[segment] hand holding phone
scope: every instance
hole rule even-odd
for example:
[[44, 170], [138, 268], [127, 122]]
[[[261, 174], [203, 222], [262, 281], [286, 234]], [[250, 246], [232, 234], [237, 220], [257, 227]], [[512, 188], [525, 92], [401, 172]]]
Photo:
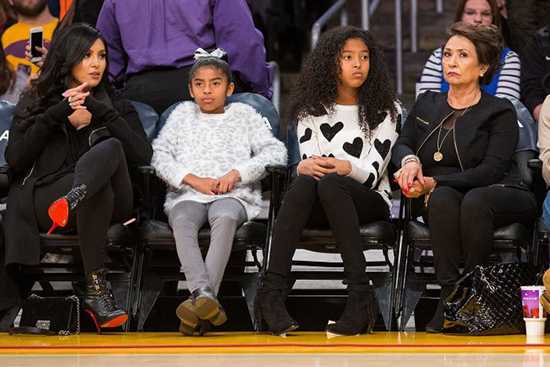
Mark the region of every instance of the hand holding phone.
[[30, 35], [29, 39], [30, 49], [30, 53], [31, 57], [30, 61], [34, 63], [41, 61], [43, 55], [42, 50], [44, 46], [43, 31], [43, 27], [35, 27], [30, 29]]

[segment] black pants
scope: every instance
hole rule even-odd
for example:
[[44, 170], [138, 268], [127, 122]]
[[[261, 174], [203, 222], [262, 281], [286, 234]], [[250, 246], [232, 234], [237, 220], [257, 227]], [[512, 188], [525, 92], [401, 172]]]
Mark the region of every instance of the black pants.
[[460, 278], [459, 266], [464, 261], [464, 272], [472, 271], [475, 266], [487, 263], [493, 247], [493, 233], [496, 228], [515, 223], [521, 223], [531, 227], [537, 215], [537, 206], [534, 196], [531, 192], [513, 188], [493, 186], [472, 189], [464, 193], [449, 187], [439, 187], [433, 192], [429, 201], [427, 217], [431, 235], [436, 273], [438, 280], [442, 286], [452, 285]]
[[308, 176], [298, 176], [292, 183], [284, 198], [274, 226], [272, 246], [269, 256], [268, 271], [288, 277], [291, 269], [291, 262], [303, 229], [307, 226], [314, 228], [331, 228], [342, 256], [346, 278], [349, 284], [358, 283], [364, 283], [368, 280], [365, 270], [366, 264], [362, 248], [359, 228], [360, 224], [389, 219], [389, 209], [387, 204], [378, 193], [367, 188], [351, 178], [330, 174], [318, 181]]
[[67, 174], [52, 183], [45, 186], [40, 186], [35, 189], [35, 213], [41, 233], [47, 231], [52, 223], [47, 213], [48, 208], [52, 202], [64, 195], [73, 187], [83, 184], [87, 185], [87, 193], [85, 199], [78, 205], [76, 210], [70, 212], [69, 221], [63, 231], [72, 231], [76, 229], [78, 233], [84, 269], [86, 273], [102, 268], [106, 260], [105, 247], [108, 227], [112, 221], [120, 221], [128, 219], [131, 215], [133, 203], [133, 192], [124, 152], [120, 141], [114, 138], [110, 138], [91, 147], [89, 151], [82, 155], [76, 164], [74, 173]]
[[126, 84], [124, 92], [124, 97], [130, 100], [141, 102], [150, 105], [159, 115], [174, 103], [184, 100], [191, 100], [188, 85], [188, 80], [190, 67], [186, 67], [179, 69], [162, 69], [145, 71], [141, 73], [130, 76]]

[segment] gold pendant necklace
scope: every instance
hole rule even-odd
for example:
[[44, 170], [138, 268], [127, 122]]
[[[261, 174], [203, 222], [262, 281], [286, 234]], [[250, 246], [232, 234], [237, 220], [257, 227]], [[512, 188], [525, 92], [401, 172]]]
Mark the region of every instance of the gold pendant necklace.
[[433, 157], [434, 161], [439, 162], [443, 160], [444, 156], [441, 150], [444, 142], [447, 137], [454, 128], [448, 129], [447, 133], [444, 136], [441, 142], [440, 141], [441, 130], [443, 129], [443, 124], [441, 124], [441, 125], [438, 132], [436, 143], [436, 151], [433, 155]]
[[[448, 135], [454, 130], [456, 123], [460, 117], [461, 117], [469, 110], [471, 106], [462, 111], [455, 119], [455, 123], [453, 124], [452, 128], [448, 129], [447, 133], [446, 133], [440, 143], [440, 139], [441, 131], [445, 122], [444, 120], [440, 125], [437, 137], [436, 144], [436, 151], [433, 155], [433, 158], [435, 162], [439, 162], [443, 160], [444, 156], [442, 152], [441, 151], [444, 142]], [[454, 114], [458, 114], [456, 110]]]

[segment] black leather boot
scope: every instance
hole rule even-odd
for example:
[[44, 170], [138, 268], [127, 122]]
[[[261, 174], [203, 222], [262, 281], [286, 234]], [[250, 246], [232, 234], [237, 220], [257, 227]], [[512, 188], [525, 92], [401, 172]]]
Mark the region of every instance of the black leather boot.
[[70, 210], [75, 210], [79, 203], [86, 197], [87, 191], [87, 185], [83, 184], [82, 184], [72, 188], [63, 198], [67, 200], [69, 207]]
[[373, 290], [369, 283], [358, 285], [349, 284], [348, 288], [348, 297], [345, 309], [339, 320], [334, 323], [327, 325], [326, 332], [332, 334], [346, 336], [372, 332], [375, 324], [377, 313], [377, 308]]
[[299, 326], [297, 322], [291, 318], [286, 308], [285, 302], [288, 291], [288, 283], [286, 278], [278, 274], [267, 272], [260, 281], [260, 285], [255, 300], [255, 321], [257, 330], [264, 330], [263, 321], [267, 322], [267, 328], [275, 335], [283, 335], [291, 331], [298, 329]]
[[426, 326], [426, 332], [431, 333], [439, 333], [443, 331], [444, 315], [444, 309], [445, 301], [449, 295], [450, 295], [454, 288], [453, 286], [443, 286], [441, 290], [440, 298], [434, 315], [431, 320]]
[[115, 328], [121, 326], [127, 321], [128, 317], [127, 313], [123, 310], [117, 307], [111, 291], [108, 287], [105, 274], [105, 269], [100, 269], [86, 275], [86, 293], [83, 302], [84, 311], [91, 316], [99, 333], [102, 328]]

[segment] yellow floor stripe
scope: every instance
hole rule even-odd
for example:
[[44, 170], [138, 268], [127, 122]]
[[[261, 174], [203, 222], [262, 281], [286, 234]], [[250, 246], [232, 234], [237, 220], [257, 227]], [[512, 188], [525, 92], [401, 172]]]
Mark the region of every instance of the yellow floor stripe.
[[380, 353], [396, 351], [411, 353], [439, 353], [444, 351], [458, 353], [469, 352], [518, 353], [534, 349], [550, 353], [550, 337], [546, 338], [542, 344], [527, 344], [524, 335], [481, 337], [451, 336], [438, 334], [416, 333], [387, 333], [383, 332], [351, 337], [340, 337], [328, 339], [324, 333], [314, 332], [295, 332], [285, 338], [249, 332], [235, 332], [219, 333], [215, 332], [203, 337], [186, 337], [176, 333], [112, 333], [100, 335], [88, 333], [74, 336], [57, 337], [0, 334], [0, 354], [110, 354], [204, 353]]

